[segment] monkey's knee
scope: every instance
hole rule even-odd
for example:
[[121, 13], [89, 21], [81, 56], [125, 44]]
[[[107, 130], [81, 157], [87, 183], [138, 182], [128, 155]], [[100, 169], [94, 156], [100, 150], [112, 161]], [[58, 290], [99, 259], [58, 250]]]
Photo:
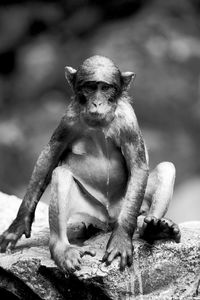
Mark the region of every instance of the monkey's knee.
[[176, 170], [174, 164], [170, 162], [162, 162], [157, 165], [156, 170], [159, 181], [163, 181], [167, 180], [172, 181], [173, 184], [175, 179], [176, 174]]
[[72, 179], [72, 175], [70, 171], [65, 167], [61, 166], [55, 168], [52, 174], [52, 178], [51, 183], [53, 186], [57, 186], [57, 188], [60, 184], [65, 183], [69, 184], [69, 181], [73, 180]]

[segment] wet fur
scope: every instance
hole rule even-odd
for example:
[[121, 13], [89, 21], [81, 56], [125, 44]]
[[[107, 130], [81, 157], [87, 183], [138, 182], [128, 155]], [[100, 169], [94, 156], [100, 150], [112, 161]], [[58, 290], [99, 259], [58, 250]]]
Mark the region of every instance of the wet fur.
[[[58, 265], [65, 271], [69, 269], [74, 271], [79, 265], [80, 256], [84, 255], [89, 250], [81, 250], [77, 247], [72, 247], [68, 242], [66, 234], [65, 221], [65, 214], [68, 210], [66, 197], [61, 192], [58, 196], [57, 186], [61, 180], [65, 191], [69, 193], [68, 188], [71, 183], [81, 201], [80, 191], [70, 172], [66, 171], [67, 168], [60, 169], [56, 167], [65, 162], [75, 142], [80, 139], [90, 135], [92, 131], [98, 130], [102, 131], [106, 138], [111, 139], [113, 143], [111, 150], [113, 154], [116, 150], [121, 153], [124, 159], [126, 166], [122, 166], [127, 169], [127, 180], [123, 197], [118, 201], [110, 203], [107, 214], [116, 219], [111, 236], [109, 240], [103, 260], [109, 264], [116, 256], [120, 256], [121, 260], [120, 264], [122, 269], [127, 265], [132, 264], [132, 236], [137, 226], [137, 220], [144, 197], [149, 173], [148, 162], [148, 156], [143, 138], [138, 125], [137, 119], [131, 104], [131, 99], [128, 95], [127, 90], [134, 75], [132, 72], [122, 72], [116, 67], [112, 61], [107, 58], [99, 56], [94, 56], [84, 61], [77, 71], [69, 66], [65, 68], [66, 77], [75, 94], [72, 98], [66, 112], [57, 128], [54, 132], [49, 142], [40, 155], [36, 164], [24, 198], [19, 210], [16, 218], [10, 226], [3, 234], [0, 239], [1, 252], [7, 249], [13, 249], [18, 239], [24, 234], [29, 237], [36, 207], [39, 200], [46, 187], [50, 181], [52, 173], [54, 182], [52, 195], [53, 199], [51, 207], [50, 222], [50, 227], [53, 228], [54, 234], [51, 234], [51, 243], [50, 243], [52, 254]], [[103, 82], [113, 87], [112, 94], [107, 93], [103, 93], [99, 96], [95, 93], [91, 96], [84, 95], [82, 86], [89, 81], [95, 82], [99, 84]], [[87, 124], [87, 120], [91, 115], [91, 106], [95, 100], [102, 101], [102, 105], [99, 111], [101, 111], [101, 118], [99, 117], [98, 109], [96, 115], [97, 121], [92, 128]], [[162, 212], [166, 210], [169, 198], [167, 194], [167, 201], [161, 205], [156, 198], [156, 205], [162, 208]], [[170, 196], [173, 189], [173, 179], [168, 189], [168, 193]], [[62, 177], [64, 173], [69, 181], [65, 186], [65, 178]], [[98, 212], [95, 207], [92, 207], [94, 213], [98, 216]], [[113, 97], [114, 103], [109, 102], [110, 97]], [[79, 167], [79, 162], [75, 161], [78, 169]], [[104, 104], [106, 110], [101, 110]], [[89, 159], [92, 154], [88, 151]], [[119, 171], [118, 176], [124, 173]], [[60, 237], [62, 232], [63, 240]], [[91, 170], [96, 172], [96, 168]], [[154, 182], [155, 187], [158, 182]], [[103, 141], [98, 140], [99, 144]], [[58, 203], [56, 202], [59, 195]], [[110, 115], [108, 119], [108, 111]], [[106, 159], [104, 154], [103, 159]], [[82, 96], [86, 97], [81, 99]], [[94, 253], [89, 251], [90, 254]]]

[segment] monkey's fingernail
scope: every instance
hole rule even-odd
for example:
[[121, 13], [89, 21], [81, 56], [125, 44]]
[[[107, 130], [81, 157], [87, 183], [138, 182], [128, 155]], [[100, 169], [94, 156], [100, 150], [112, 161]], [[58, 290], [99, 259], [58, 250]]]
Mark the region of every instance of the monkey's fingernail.
[[153, 220], [152, 219], [151, 217], [147, 217], [143, 220], [147, 223], [149, 223]]
[[102, 259], [102, 262], [105, 262], [107, 259], [109, 254], [107, 253], [105, 253]]
[[108, 258], [105, 262], [108, 267], [110, 265], [112, 261], [109, 261]]

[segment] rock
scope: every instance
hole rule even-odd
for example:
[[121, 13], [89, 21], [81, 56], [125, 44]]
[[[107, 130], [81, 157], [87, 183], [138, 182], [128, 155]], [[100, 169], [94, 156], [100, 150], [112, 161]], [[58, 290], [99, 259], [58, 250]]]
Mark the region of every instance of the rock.
[[[82, 261], [82, 268], [73, 275], [67, 274], [63, 274], [56, 266], [50, 257], [48, 246], [48, 209], [47, 205], [43, 203], [39, 203], [36, 213], [36, 218], [33, 225], [32, 236], [30, 239], [23, 238], [19, 241], [15, 250], [12, 254], [0, 254], [0, 298], [10, 296], [14, 299], [93, 299], [97, 300], [112, 299], [134, 299], [139, 300], [152, 299], [161, 300], [165, 299], [169, 300], [190, 299], [199, 299], [200, 290], [199, 286], [200, 280], [200, 222], [189, 222], [180, 224], [182, 235], [181, 243], [177, 244], [172, 241], [159, 241], [151, 245], [135, 236], [133, 241], [134, 245], [134, 262], [131, 268], [126, 268], [124, 272], [120, 272], [118, 266], [118, 258], [113, 262], [111, 266], [106, 267], [101, 261], [109, 235], [104, 233], [97, 235], [86, 242], [97, 251], [96, 257], [85, 256]], [[13, 196], [10, 196], [0, 193], [0, 202], [1, 206], [0, 219], [0, 231], [5, 230], [15, 216], [20, 200]]]

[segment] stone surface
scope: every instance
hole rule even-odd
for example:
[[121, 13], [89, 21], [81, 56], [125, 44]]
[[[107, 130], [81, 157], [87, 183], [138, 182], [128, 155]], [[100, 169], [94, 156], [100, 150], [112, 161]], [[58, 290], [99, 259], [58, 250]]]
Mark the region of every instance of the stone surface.
[[[120, 272], [118, 268], [118, 260], [116, 259], [112, 265], [107, 268], [101, 261], [109, 234], [101, 234], [90, 239], [86, 242], [96, 249], [97, 253], [95, 257], [85, 256], [82, 261], [82, 268], [73, 275], [65, 275], [61, 273], [50, 258], [48, 247], [48, 206], [42, 203], [39, 203], [36, 214], [36, 218], [33, 227], [31, 239], [22, 238], [17, 245], [15, 251], [11, 254], [0, 254], [0, 297], [12, 296], [12, 299], [32, 299], [115, 299], [132, 299], [141, 300], [152, 299], [159, 300], [200, 299], [200, 222], [192, 222], [184, 223], [180, 225], [182, 233], [181, 243], [177, 244], [171, 241], [163, 241], [154, 243], [154, 245], [150, 245], [142, 240], [135, 237], [133, 241], [134, 245], [134, 265], [130, 268], [126, 268], [125, 272]], [[6, 195], [0, 192], [0, 232], [7, 228], [11, 221], [15, 217], [20, 201], [16, 197]]]

